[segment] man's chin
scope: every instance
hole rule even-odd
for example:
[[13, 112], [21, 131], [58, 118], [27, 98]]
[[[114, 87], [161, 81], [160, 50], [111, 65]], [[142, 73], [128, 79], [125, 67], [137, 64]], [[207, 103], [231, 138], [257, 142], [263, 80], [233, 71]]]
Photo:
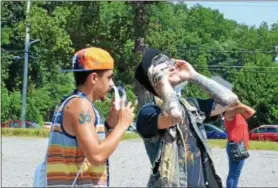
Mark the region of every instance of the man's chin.
[[175, 79], [177, 80], [173, 80], [170, 82], [173, 87], [179, 85], [181, 83], [180, 80], [181, 79]]

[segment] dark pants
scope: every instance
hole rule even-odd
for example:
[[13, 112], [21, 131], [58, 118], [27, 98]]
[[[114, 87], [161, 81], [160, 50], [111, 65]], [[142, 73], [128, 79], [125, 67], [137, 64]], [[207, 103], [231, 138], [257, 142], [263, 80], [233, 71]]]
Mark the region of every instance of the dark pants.
[[244, 164], [244, 160], [238, 161], [233, 161], [231, 155], [230, 150], [230, 146], [228, 142], [226, 150], [228, 155], [229, 167], [229, 171], [226, 184], [227, 188], [236, 188], [238, 187], [238, 183], [240, 175], [242, 169]]

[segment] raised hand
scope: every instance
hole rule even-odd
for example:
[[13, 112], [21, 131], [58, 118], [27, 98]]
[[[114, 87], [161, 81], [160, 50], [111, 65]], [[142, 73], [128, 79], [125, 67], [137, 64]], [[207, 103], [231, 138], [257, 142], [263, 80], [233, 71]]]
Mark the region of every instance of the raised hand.
[[115, 99], [113, 98], [111, 102], [110, 110], [109, 113], [108, 117], [107, 122], [110, 127], [110, 128], [114, 128], [117, 122], [118, 115], [118, 111], [120, 111], [116, 109]]
[[193, 67], [187, 62], [183, 60], [175, 60], [175, 66], [177, 70], [179, 76], [182, 81], [188, 80], [189, 81], [193, 79], [197, 74], [197, 73]]
[[125, 104], [125, 102], [123, 99], [121, 102], [121, 109], [119, 110], [117, 120], [118, 118], [117, 126], [122, 126], [126, 129], [128, 129], [128, 128], [132, 123], [135, 115], [134, 112], [134, 107], [133, 107], [131, 102], [128, 102], [128, 104]]

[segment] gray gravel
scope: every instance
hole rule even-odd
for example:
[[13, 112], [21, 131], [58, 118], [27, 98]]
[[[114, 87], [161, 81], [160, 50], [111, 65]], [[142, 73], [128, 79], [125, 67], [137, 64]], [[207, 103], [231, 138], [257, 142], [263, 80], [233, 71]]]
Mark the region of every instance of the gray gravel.
[[[44, 156], [47, 144], [47, 139], [4, 137], [3, 136], [1, 145], [2, 147], [1, 154], [2, 158], [1, 162], [2, 170], [2, 187], [28, 187], [32, 186], [34, 171], [36, 165], [40, 163]], [[142, 140], [130, 140], [121, 142], [119, 146], [110, 159], [111, 186], [120, 187], [144, 187], [147, 183], [151, 167], [146, 154]], [[242, 173], [239, 186], [244, 187], [278, 187], [278, 152], [270, 151], [255, 151], [250, 151], [251, 158], [247, 159], [244, 167]], [[226, 179], [228, 167], [228, 163], [225, 150], [216, 148], [213, 151], [213, 155], [217, 171], [222, 178], [224, 185]]]

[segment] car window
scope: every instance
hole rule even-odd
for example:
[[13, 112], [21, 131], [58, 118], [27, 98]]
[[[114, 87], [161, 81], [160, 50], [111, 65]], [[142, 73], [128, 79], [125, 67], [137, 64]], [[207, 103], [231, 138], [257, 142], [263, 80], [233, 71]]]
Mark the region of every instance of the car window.
[[225, 132], [225, 131], [215, 126], [214, 126], [213, 130], [217, 131], [218, 132]]
[[19, 127], [19, 124], [16, 122], [12, 122], [10, 125], [10, 127], [17, 128]]
[[25, 126], [26, 124], [26, 128], [30, 128], [31, 126], [31, 125], [26, 123]]
[[256, 129], [251, 132], [255, 133], [258, 133], [259, 131], [260, 130]]
[[269, 133], [277, 133], [278, 132], [277, 128], [273, 127], [268, 127], [267, 129], [266, 127], [266, 132]]
[[266, 128], [259, 128], [258, 131], [258, 133], [265, 133], [266, 132]]
[[211, 126], [206, 126], [206, 124], [204, 127], [206, 131], [213, 131], [213, 128], [209, 127]]

